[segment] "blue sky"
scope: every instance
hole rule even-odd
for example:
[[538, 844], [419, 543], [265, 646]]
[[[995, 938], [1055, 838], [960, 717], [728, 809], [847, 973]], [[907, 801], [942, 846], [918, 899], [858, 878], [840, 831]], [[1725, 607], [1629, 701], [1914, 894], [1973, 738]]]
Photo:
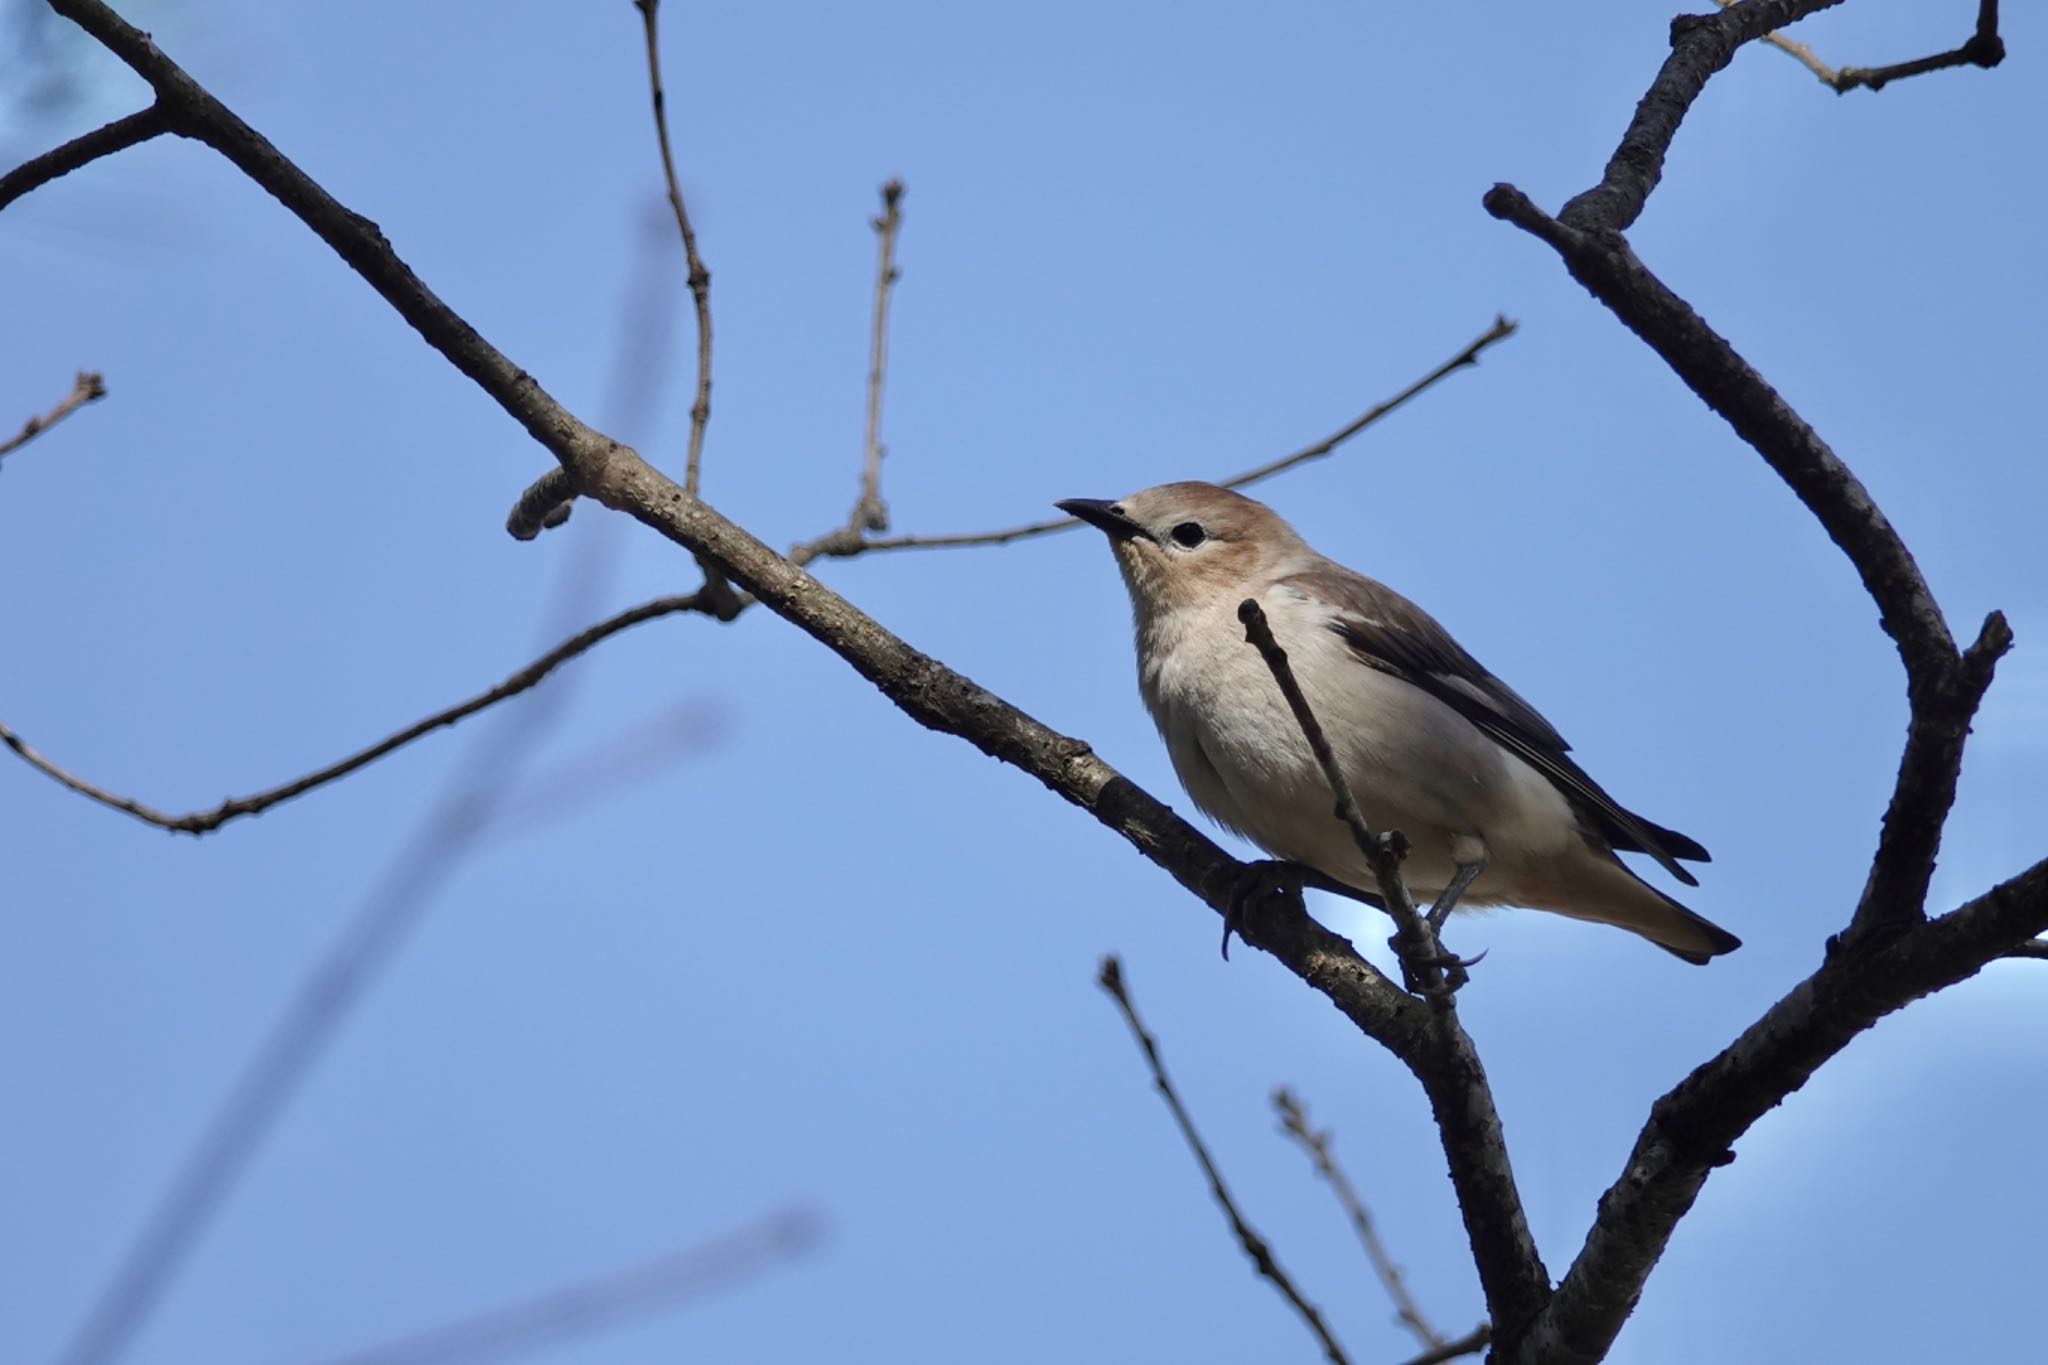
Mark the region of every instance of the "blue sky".
[[[1561, 1274], [1651, 1101], [1808, 971], [1860, 888], [1903, 730], [1902, 677], [1849, 566], [1757, 458], [1529, 240], [1478, 206], [1501, 178], [1552, 207], [1593, 180], [1666, 46], [1661, 7], [882, 5], [670, 9], [666, 61], [683, 178], [713, 277], [719, 352], [705, 496], [773, 543], [809, 537], [843, 519], [858, 469], [876, 185], [908, 181], [887, 421], [887, 496], [901, 531], [982, 530], [1042, 516], [1051, 500], [1234, 472], [1325, 434], [1509, 314], [1522, 332], [1339, 455], [1263, 490], [1318, 547], [1416, 597], [1557, 724], [1605, 786], [1716, 854], [1691, 902], [1748, 946], [1698, 971], [1611, 930], [1511, 912], [1458, 922], [1453, 946], [1489, 954], [1462, 1006], [1491, 1071], [1539, 1244]], [[1230, 1242], [1093, 972], [1112, 949], [1247, 1209], [1364, 1362], [1410, 1353], [1338, 1213], [1273, 1127], [1267, 1093], [1290, 1083], [1330, 1127], [1430, 1315], [1462, 1331], [1481, 1305], [1425, 1105], [1409, 1077], [1270, 960], [1217, 960], [1215, 918], [1096, 824], [961, 743], [918, 730], [829, 653], [758, 611], [645, 625], [577, 665], [537, 768], [626, 742], [674, 760], [615, 799], [511, 819], [462, 864], [297, 1099], [135, 1346], [135, 1363], [312, 1361], [803, 1206], [825, 1225], [817, 1252], [741, 1289], [530, 1357], [565, 1360], [1314, 1358], [1312, 1344]], [[45, 407], [91, 367], [112, 393], [0, 469], [0, 719], [73, 769], [163, 807], [191, 808], [293, 776], [508, 674], [577, 619], [695, 584], [686, 557], [595, 508], [533, 546], [503, 535], [504, 509], [547, 458], [288, 216], [204, 148], [162, 140], [43, 189], [0, 215], [0, 423]], [[2041, 186], [2024, 171], [2044, 109], [2041, 16], [2011, 7], [2008, 63], [1836, 98], [1779, 52], [1745, 50], [1693, 111], [1634, 242], [1850, 460], [1912, 544], [1960, 634], [2002, 606], [2020, 637], [1979, 722], [1935, 892], [1950, 904], [2039, 858], [2048, 790], [2048, 555], [2040, 548]], [[153, 831], [0, 764], [0, 1093], [0, 1354], [52, 1356], [273, 1017], [505, 717], [493, 717], [199, 843]], [[631, 5], [367, 4], [133, 10], [173, 55], [387, 236], [439, 293], [575, 410], [678, 468], [689, 407], [686, 321], [652, 407], [614, 396], [620, 330], [659, 186]], [[1614, 1360], [2014, 1358], [2030, 1349], [2044, 1197], [2030, 1172], [2048, 1102], [2043, 964], [2010, 963], [1882, 1025], [1750, 1134], [1677, 1234]], [[865, 610], [1186, 808], [1133, 687], [1126, 602], [1101, 544], [1063, 535], [1008, 548], [871, 558], [821, 570]], [[1858, 0], [1800, 31], [1832, 62], [1872, 65], [1954, 45], [1969, 8]], [[90, 62], [69, 104], [8, 112], [14, 159], [142, 103], [136, 82]], [[1382, 960], [1384, 929], [1342, 905], [1318, 908]], [[656, 746], [644, 726], [682, 716], [684, 740]]]

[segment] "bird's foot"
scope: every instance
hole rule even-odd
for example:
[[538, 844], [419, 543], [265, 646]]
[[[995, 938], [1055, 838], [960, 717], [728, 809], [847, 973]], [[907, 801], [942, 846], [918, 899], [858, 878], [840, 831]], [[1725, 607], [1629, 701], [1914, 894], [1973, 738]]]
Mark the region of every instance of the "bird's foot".
[[1223, 959], [1228, 960], [1232, 934], [1243, 937], [1242, 927], [1251, 913], [1274, 897], [1300, 898], [1306, 870], [1301, 864], [1283, 860], [1257, 860], [1244, 865], [1231, 894], [1225, 915], [1221, 948]]
[[[1485, 959], [1485, 950], [1467, 959], [1444, 950], [1432, 927], [1429, 948], [1420, 954], [1407, 951], [1399, 934], [1387, 940], [1401, 964], [1404, 988], [1410, 993], [1427, 997], [1454, 994], [1469, 982], [1469, 969]], [[1442, 975], [1437, 983], [1423, 980], [1423, 971], [1432, 967]]]

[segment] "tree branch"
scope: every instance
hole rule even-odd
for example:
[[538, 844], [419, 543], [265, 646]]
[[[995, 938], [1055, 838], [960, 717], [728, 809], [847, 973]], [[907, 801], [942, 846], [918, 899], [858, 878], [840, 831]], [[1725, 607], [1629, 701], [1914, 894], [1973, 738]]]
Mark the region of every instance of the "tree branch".
[[1984, 965], [2048, 929], [2048, 859], [1977, 898], [1866, 953], [1836, 952], [1721, 1053], [1701, 1066], [1655, 1104], [1618, 1181], [1602, 1197], [1597, 1221], [1557, 1293], [1508, 1359], [1534, 1365], [1590, 1365], [1602, 1359], [1639, 1296], [1643, 1283], [1712, 1170], [1733, 1160], [1732, 1143], [1875, 1021], [1915, 1000], [1974, 976]]
[[66, 418], [80, 408], [105, 396], [106, 390], [102, 376], [97, 372], [80, 371], [76, 374], [72, 390], [47, 413], [30, 417], [15, 436], [0, 442], [0, 458], [13, 453]]
[[895, 264], [895, 249], [901, 225], [902, 180], [892, 178], [881, 187], [883, 213], [870, 221], [878, 236], [878, 258], [874, 297], [862, 472], [859, 492], [845, 526], [792, 548], [789, 556], [794, 563], [806, 564], [821, 556], [850, 557], [867, 548], [866, 535], [889, 529], [888, 509], [881, 495], [881, 466], [885, 452], [880, 433], [886, 375], [889, 305], [900, 273]]
[[1205, 1175], [1212, 1195], [1257, 1273], [1271, 1282], [1315, 1336], [1332, 1365], [1349, 1365], [1348, 1359], [1314, 1305], [1308, 1301], [1274, 1257], [1268, 1244], [1244, 1219], [1189, 1114], [1168, 1077], [1153, 1036], [1145, 1028], [1125, 987], [1119, 958], [1111, 954], [1102, 960], [1097, 981], [1116, 1003], [1149, 1066], [1155, 1086], [1169, 1108], [1182, 1135]]
[[1941, 831], [1952, 805], [1968, 726], [2012, 637], [2002, 616], [1993, 612], [1969, 650], [1959, 653], [1932, 593], [1905, 545], [1854, 475], [1747, 362], [1638, 260], [1623, 235], [1657, 182], [1672, 136], [1707, 79], [1728, 62], [1738, 45], [1833, 2], [1828, 0], [1744, 0], [1712, 16], [1675, 21], [1672, 52], [1645, 96], [1598, 186], [1574, 198], [1554, 220], [1510, 185], [1495, 185], [1485, 206], [1558, 250], [1571, 274], [1646, 342], [1778, 472], [1855, 566], [1905, 664], [1911, 713], [1905, 750], [1868, 882], [1846, 933], [1831, 941], [1824, 964], [1724, 1050], [1657, 1103], [1571, 1270], [1533, 1324], [1509, 1336], [1501, 1359], [1520, 1365], [1589, 1365], [1604, 1358], [1674, 1229], [1714, 1168], [1734, 1159], [1731, 1144], [1874, 1021], [1917, 998], [1966, 978], [2048, 927], [2048, 861], [1941, 919], [1926, 921], [1924, 905]]
[[38, 187], [95, 161], [144, 142], [171, 130], [160, 106], [152, 105], [73, 139], [17, 167], [0, 178], [0, 210]]
[[[1877, 68], [1845, 67], [1838, 69], [1829, 66], [1805, 44], [1787, 38], [1777, 31], [1763, 35], [1762, 41], [1790, 55], [1838, 95], [1860, 87], [1876, 91], [1893, 80], [1963, 65], [1974, 65], [1988, 69], [2002, 63], [2006, 47], [1998, 34], [1998, 0], [1981, 0], [1974, 35], [1959, 48], [1940, 54]], [[1715, 0], [1722, 9], [1731, 8], [1739, 0]]]
[[1423, 1352], [1407, 1361], [1403, 1365], [1441, 1365], [1445, 1362], [1484, 1351], [1492, 1342], [1492, 1330], [1489, 1324], [1481, 1324], [1466, 1335]]
[[1634, 222], [1661, 176], [1664, 161], [1678, 128], [1710, 78], [1728, 64], [1739, 46], [1842, 0], [1744, 0], [1711, 16], [1681, 16], [1672, 23], [1672, 50], [1642, 101], [1605, 169], [1601, 183], [1570, 200], [1558, 220], [1580, 232], [1624, 230]]
[[655, 598], [596, 624], [569, 639], [487, 691], [438, 712], [362, 750], [288, 783], [247, 797], [231, 798], [208, 810], [174, 816], [109, 791], [63, 769], [23, 741], [12, 729], [0, 723], [0, 742], [38, 770], [75, 792], [142, 821], [175, 832], [202, 836], [239, 817], [256, 814], [346, 776], [428, 734], [453, 724], [536, 686], [555, 669], [613, 635], [647, 621], [682, 612], [712, 612], [705, 593]]
[[709, 419], [712, 378], [712, 323], [709, 298], [710, 275], [703, 262], [678, 182], [667, 121], [658, 42], [658, 13], [661, 0], [633, 0], [642, 15], [653, 113], [667, 193], [686, 255], [688, 285], [694, 304], [698, 335], [696, 387], [691, 419], [684, 485], [685, 492], [692, 497], [698, 494], [702, 448]]
[[1273, 1104], [1281, 1120], [1282, 1131], [1294, 1139], [1308, 1155], [1318, 1174], [1330, 1187], [1354, 1228], [1373, 1270], [1394, 1305], [1399, 1320], [1413, 1334], [1426, 1352], [1444, 1348], [1447, 1340], [1429, 1323], [1407, 1287], [1402, 1271], [1389, 1254], [1362, 1199], [1333, 1155], [1329, 1133], [1310, 1127], [1305, 1108], [1289, 1088], [1281, 1087], [1273, 1094]]
[[[1519, 324], [1499, 315], [1491, 326], [1454, 356], [1396, 394], [1376, 404], [1332, 434], [1308, 446], [1218, 482], [1221, 487], [1240, 489], [1331, 453], [1346, 442], [1456, 371], [1477, 365], [1482, 351], [1514, 334]], [[800, 566], [822, 556], [843, 558], [870, 552], [973, 547], [1005, 544], [1069, 529], [1081, 524], [1069, 516], [1038, 521], [991, 532], [931, 535], [908, 535], [878, 539], [848, 536], [843, 530], [797, 546], [789, 557]]]
[[1398, 870], [1406, 842], [1395, 833], [1375, 835], [1367, 826], [1342, 771], [1256, 601], [1247, 599], [1238, 610], [1249, 641], [1262, 654], [1316, 758], [1335, 799], [1335, 816], [1345, 824], [1372, 871], [1382, 897], [1397, 926], [1395, 944], [1407, 973], [1428, 1000], [1424, 1026], [1406, 1046], [1393, 1049], [1423, 1086], [1430, 1099], [1493, 1324], [1520, 1327], [1549, 1299], [1550, 1281], [1529, 1229], [1512, 1171], [1502, 1126], [1476, 1049], [1457, 1018], [1453, 983], [1445, 979], [1443, 951], [1430, 924], [1417, 912]]

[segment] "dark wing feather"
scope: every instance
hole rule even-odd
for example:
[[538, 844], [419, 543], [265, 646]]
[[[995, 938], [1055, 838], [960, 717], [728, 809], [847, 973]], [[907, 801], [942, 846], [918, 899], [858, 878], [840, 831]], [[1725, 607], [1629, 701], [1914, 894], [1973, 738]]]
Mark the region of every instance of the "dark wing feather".
[[1709, 861], [1706, 850], [1690, 838], [1642, 819], [1623, 808], [1569, 757], [1569, 744], [1530, 704], [1483, 667], [1429, 615], [1390, 588], [1333, 565], [1291, 577], [1284, 583], [1339, 608], [1331, 625], [1364, 664], [1409, 682], [1452, 708], [1495, 741], [1542, 773], [1567, 799], [1584, 820], [1616, 850], [1647, 853], [1688, 886], [1698, 883], [1676, 860]]

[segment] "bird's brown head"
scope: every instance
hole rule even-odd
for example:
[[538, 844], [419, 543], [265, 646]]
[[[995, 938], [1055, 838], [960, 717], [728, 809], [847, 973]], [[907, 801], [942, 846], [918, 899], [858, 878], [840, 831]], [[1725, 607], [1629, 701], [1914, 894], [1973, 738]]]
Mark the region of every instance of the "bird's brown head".
[[1140, 615], [1225, 599], [1233, 606], [1293, 558], [1309, 552], [1296, 533], [1268, 507], [1233, 491], [1201, 482], [1179, 482], [1152, 487], [1114, 502], [1088, 499], [1061, 500], [1056, 506], [1106, 533]]

